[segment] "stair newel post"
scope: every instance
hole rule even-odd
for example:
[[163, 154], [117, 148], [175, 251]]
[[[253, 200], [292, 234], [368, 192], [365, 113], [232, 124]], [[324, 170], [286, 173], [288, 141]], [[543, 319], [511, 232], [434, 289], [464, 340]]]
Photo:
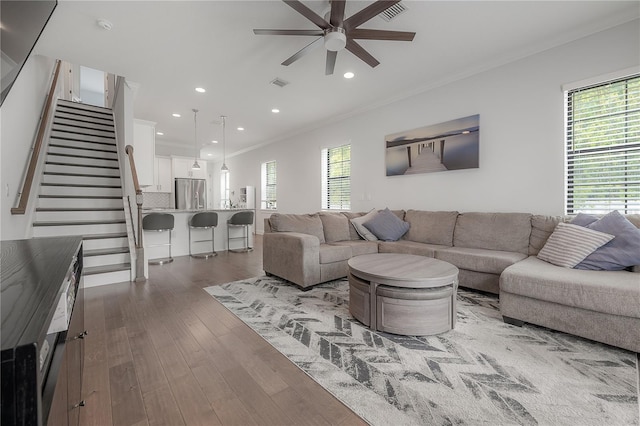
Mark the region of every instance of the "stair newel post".
[[136, 195], [137, 213], [137, 228], [136, 251], [136, 281], [145, 281], [144, 270], [144, 249], [142, 241], [142, 215], [143, 193], [139, 185], [135, 163], [133, 156], [134, 148], [130, 145], [125, 146], [125, 152], [128, 156]]

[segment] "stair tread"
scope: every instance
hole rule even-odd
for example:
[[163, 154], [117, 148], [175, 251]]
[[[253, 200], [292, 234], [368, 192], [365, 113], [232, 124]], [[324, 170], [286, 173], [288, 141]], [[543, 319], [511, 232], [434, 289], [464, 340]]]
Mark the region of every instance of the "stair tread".
[[118, 166], [106, 166], [102, 165], [82, 164], [67, 163], [52, 161], [46, 161], [45, 164], [54, 165], [66, 166], [77, 167], [101, 168], [108, 169], [116, 169], [120, 170]]
[[86, 110], [93, 110], [97, 109], [107, 111], [105, 112], [111, 113], [112, 110], [110, 108], [78, 102], [73, 101], [65, 99], [58, 100], [58, 105], [74, 108]]
[[71, 187], [94, 188], [121, 188], [121, 186], [119, 185], [109, 185], [87, 184], [82, 184], [60, 183], [55, 183], [43, 182], [42, 181], [41, 186], [58, 187]]
[[107, 239], [116, 238], [127, 238], [127, 233], [125, 232], [123, 233], [115, 233], [97, 234], [83, 235], [83, 240]]
[[[111, 150], [89, 147], [78, 146], [65, 144], [55, 143], [51, 143], [50, 141], [49, 146], [50, 147], [79, 150], [84, 150], [93, 152], [97, 152], [112, 153], [117, 154], [117, 149]], [[90, 143], [92, 142], [87, 142]]]
[[93, 275], [103, 273], [122, 271], [129, 270], [131, 267], [130, 263], [123, 263], [119, 264], [105, 265], [90, 267], [83, 267], [83, 275]]
[[[116, 146], [116, 142], [111, 140], [110, 138], [103, 138], [108, 140], [102, 141], [98, 141], [88, 140], [84, 138], [76, 136], [75, 134], [71, 134], [67, 135], [52, 135], [49, 140], [61, 140], [68, 141], [81, 142], [111, 146]], [[91, 137], [102, 138], [99, 136], [93, 136]], [[59, 133], [67, 133], [62, 131]]]
[[84, 177], [103, 178], [116, 179], [120, 179], [120, 176], [106, 175], [91, 174], [85, 173], [71, 173], [59, 172], [45, 171], [44, 173], [45, 175], [66, 176]]
[[96, 196], [88, 195], [59, 195], [41, 194], [38, 198], [59, 198], [66, 199], [64, 198], [71, 199], [122, 199], [122, 196], [108, 196], [100, 195]]
[[43, 207], [36, 208], [36, 212], [65, 212], [88, 211], [94, 212], [103, 211], [124, 211], [123, 207], [104, 207], [100, 208], [94, 207], [89, 207], [85, 208], [81, 207], [60, 208], [50, 207], [45, 208]]
[[54, 156], [68, 157], [75, 158], [82, 158], [99, 160], [106, 161], [118, 161], [118, 159], [116, 158], [107, 158], [95, 156], [85, 155], [75, 154], [63, 153], [51, 152], [47, 152], [47, 155]]
[[88, 256], [98, 256], [103, 255], [116, 254], [129, 253], [129, 247], [115, 247], [113, 248], [94, 249], [88, 250], [83, 250], [83, 256], [87, 257]]
[[34, 222], [32, 226], [78, 226], [95, 225], [118, 224], [126, 223], [124, 219], [120, 220], [99, 220], [77, 221], [50, 221]]

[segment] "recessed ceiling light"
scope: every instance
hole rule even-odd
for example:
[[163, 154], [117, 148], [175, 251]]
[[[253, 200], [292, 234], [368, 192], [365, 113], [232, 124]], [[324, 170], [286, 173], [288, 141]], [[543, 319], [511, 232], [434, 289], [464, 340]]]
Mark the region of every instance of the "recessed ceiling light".
[[356, 75], [352, 72], [346, 72], [343, 76], [345, 77], [343, 78], [350, 79], [352, 78]]
[[206, 154], [209, 156], [212, 156], [212, 154], [210, 153]]
[[219, 142], [216, 140], [212, 140], [211, 142], [212, 144], [216, 144]]
[[97, 20], [97, 25], [101, 28], [108, 31], [112, 29], [113, 28], [113, 24], [109, 21], [105, 19], [101, 19]]
[[172, 116], [178, 118], [182, 117], [181, 116], [181, 115], [177, 113], [173, 113]]
[[271, 113], [279, 113], [280, 111], [279, 109], [275, 108], [274, 107], [271, 111], [273, 112]]
[[159, 131], [157, 132], [156, 133], [156, 134], [161, 136], [165, 134], [164, 133]]
[[238, 127], [237, 130], [239, 131], [243, 131], [246, 130], [242, 127]]
[[205, 93], [206, 91], [205, 89], [201, 87], [197, 87], [196, 89], [195, 87], [195, 91], [199, 92], [200, 93]]

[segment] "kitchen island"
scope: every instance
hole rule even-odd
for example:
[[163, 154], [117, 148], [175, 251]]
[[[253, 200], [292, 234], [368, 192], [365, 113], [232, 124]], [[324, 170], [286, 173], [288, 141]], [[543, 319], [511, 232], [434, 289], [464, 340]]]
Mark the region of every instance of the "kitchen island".
[[[196, 212], [216, 212], [218, 216], [218, 225], [215, 229], [214, 236], [214, 251], [221, 251], [228, 250], [227, 243], [227, 221], [235, 212], [254, 209], [189, 209], [151, 208], [142, 210], [143, 216], [153, 213], [168, 213], [174, 215], [174, 228], [171, 232], [172, 247], [171, 252], [173, 257], [189, 255], [189, 220]], [[168, 246], [153, 246], [159, 244], [167, 244], [169, 239], [167, 232], [144, 231], [144, 238], [145, 254], [148, 259], [164, 258], [168, 257]], [[192, 252], [197, 253], [211, 252], [211, 242], [193, 242], [199, 240], [211, 240], [211, 230], [197, 229], [192, 229]], [[242, 229], [231, 229], [231, 238], [241, 236]], [[238, 248], [242, 245], [242, 240], [231, 240], [231, 248]], [[252, 225], [249, 229], [249, 245], [253, 247], [253, 235], [254, 229]]]

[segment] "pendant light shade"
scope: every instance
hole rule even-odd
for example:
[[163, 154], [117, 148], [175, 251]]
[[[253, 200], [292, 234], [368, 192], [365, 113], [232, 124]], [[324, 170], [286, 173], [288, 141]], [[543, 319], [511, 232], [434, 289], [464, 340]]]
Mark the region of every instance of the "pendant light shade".
[[226, 120], [226, 116], [221, 116], [222, 130], [223, 152], [223, 164], [221, 168], [221, 172], [223, 173], [227, 173], [230, 171], [229, 170], [226, 164], [226, 141], [225, 134]]
[[198, 155], [197, 132], [197, 116], [198, 110], [196, 109], [191, 109], [194, 113], [194, 146], [195, 150], [194, 159], [194, 164], [192, 165], [192, 169], [195, 170], [200, 170], [201, 168], [197, 161]]

